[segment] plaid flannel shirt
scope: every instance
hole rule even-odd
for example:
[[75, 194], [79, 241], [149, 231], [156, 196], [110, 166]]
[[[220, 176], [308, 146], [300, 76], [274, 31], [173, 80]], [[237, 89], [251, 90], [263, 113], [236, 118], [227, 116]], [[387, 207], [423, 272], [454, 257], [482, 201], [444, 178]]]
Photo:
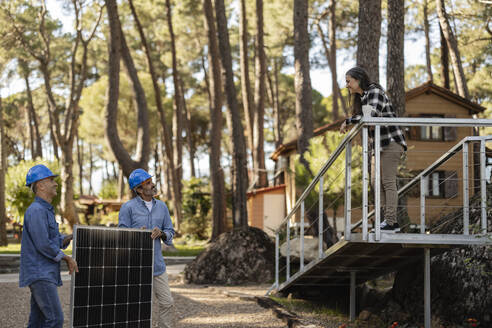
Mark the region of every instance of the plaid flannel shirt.
[[[392, 118], [397, 117], [390, 100], [382, 89], [373, 84], [372, 84], [369, 89], [364, 92], [361, 98], [361, 105], [371, 105], [375, 110], [372, 116]], [[380, 128], [381, 143], [381, 147], [388, 146], [392, 139], [393, 140], [402, 146], [406, 152], [407, 146], [403, 132], [399, 126], [386, 126], [382, 125]], [[361, 118], [361, 114], [348, 119], [347, 120], [347, 124], [359, 122]], [[370, 136], [374, 138], [374, 131], [370, 130]]]

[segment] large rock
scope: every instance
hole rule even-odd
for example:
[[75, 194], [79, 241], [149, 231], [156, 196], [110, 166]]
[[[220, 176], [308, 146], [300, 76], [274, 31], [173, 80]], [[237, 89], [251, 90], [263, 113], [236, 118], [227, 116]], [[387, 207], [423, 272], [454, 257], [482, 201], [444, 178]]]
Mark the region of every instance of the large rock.
[[[311, 236], [304, 236], [304, 258], [305, 262], [309, 262], [313, 260], [318, 258], [319, 254], [319, 239]], [[298, 262], [300, 261], [300, 237], [296, 237], [291, 239], [289, 243], [291, 261]], [[280, 253], [283, 257], [287, 257], [287, 244], [285, 241], [280, 247]], [[326, 246], [323, 242], [323, 250], [326, 250]]]
[[251, 282], [260, 283], [268, 282], [273, 279], [275, 263], [274, 252], [275, 246], [266, 233], [259, 229], [250, 227], [246, 229], [237, 230], [221, 234], [214, 242], [210, 244], [206, 250], [196, 257], [194, 261], [186, 266], [185, 271], [185, 279], [188, 283], [205, 284], [223, 284], [234, 285]]

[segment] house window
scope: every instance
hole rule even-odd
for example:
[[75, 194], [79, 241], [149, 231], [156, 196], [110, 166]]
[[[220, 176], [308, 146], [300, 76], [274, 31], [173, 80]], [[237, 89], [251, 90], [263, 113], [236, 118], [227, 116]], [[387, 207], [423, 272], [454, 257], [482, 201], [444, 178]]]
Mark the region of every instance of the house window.
[[423, 180], [425, 195], [427, 197], [440, 197], [438, 198], [444, 197], [444, 186], [443, 182], [444, 178], [444, 172], [440, 171], [436, 171], [427, 176], [426, 177], [425, 176]]
[[[456, 171], [435, 171], [423, 178], [423, 189], [426, 197], [433, 198], [454, 198], [458, 196], [458, 189], [459, 181], [458, 176]], [[416, 183], [408, 192], [408, 196], [418, 198], [420, 197], [420, 184]], [[412, 174], [414, 176], [418, 175], [422, 171], [413, 171]]]
[[[423, 126], [421, 127], [420, 128], [420, 140], [435, 140], [439, 141], [443, 140], [443, 129], [442, 127], [432, 126]], [[422, 115], [422, 117], [431, 118], [442, 118], [445, 116], [443, 115]]]

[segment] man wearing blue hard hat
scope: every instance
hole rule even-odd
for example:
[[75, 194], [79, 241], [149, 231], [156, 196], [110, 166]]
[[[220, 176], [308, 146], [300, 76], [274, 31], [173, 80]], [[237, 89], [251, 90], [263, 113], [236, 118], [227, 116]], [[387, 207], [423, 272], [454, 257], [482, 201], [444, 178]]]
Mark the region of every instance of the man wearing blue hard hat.
[[58, 224], [55, 219], [54, 209], [51, 203], [53, 199], [57, 194], [57, 182], [53, 179], [57, 177], [45, 166], [40, 164], [33, 167], [28, 171], [26, 178], [26, 185], [35, 193], [35, 200], [25, 212], [21, 246], [19, 286], [24, 287], [29, 286], [31, 293], [31, 309], [29, 318], [28, 327], [63, 327], [64, 316], [57, 291], [57, 287], [62, 285], [60, 273], [60, 261], [65, 259], [70, 273], [78, 271], [77, 263], [69, 256], [65, 255], [61, 249], [66, 248], [72, 239], [72, 235], [61, 235], [58, 228]]
[[168, 282], [168, 277], [166, 271], [166, 266], [162, 254], [160, 239], [167, 245], [172, 245], [172, 240], [175, 233], [167, 206], [161, 201], [154, 198], [156, 191], [155, 185], [152, 181], [152, 176], [143, 169], [135, 169], [129, 176], [129, 185], [135, 197], [122, 205], [119, 214], [119, 227], [136, 228], [143, 228], [153, 230], [151, 236], [154, 240], [154, 274], [153, 287], [155, 295], [159, 304], [159, 327], [166, 328], [172, 327], [173, 320], [172, 315], [173, 301]]

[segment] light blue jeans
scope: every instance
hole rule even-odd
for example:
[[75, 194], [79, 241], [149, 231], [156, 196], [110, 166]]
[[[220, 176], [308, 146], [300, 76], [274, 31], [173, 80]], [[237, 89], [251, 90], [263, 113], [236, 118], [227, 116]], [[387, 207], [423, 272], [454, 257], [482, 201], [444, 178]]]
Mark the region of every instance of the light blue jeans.
[[31, 310], [29, 319], [28, 328], [63, 328], [64, 317], [56, 285], [51, 282], [40, 280], [30, 285], [29, 287], [31, 291]]

